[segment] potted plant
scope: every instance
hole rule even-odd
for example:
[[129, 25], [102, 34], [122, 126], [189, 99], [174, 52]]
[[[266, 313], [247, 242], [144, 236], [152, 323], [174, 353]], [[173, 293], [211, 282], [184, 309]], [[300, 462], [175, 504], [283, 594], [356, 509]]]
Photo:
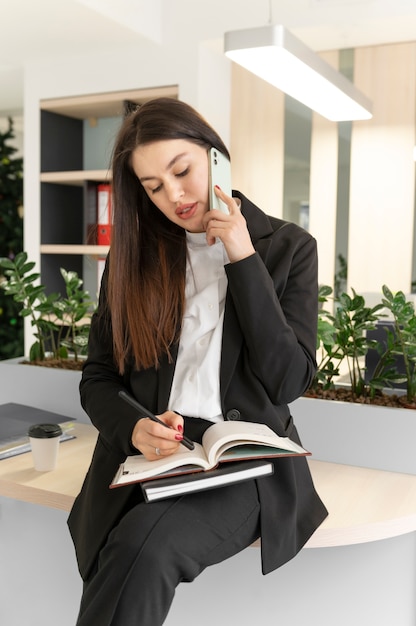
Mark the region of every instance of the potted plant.
[[[307, 393], [292, 404], [292, 411], [304, 445], [312, 451], [314, 457], [322, 460], [411, 473], [416, 473], [416, 457], [413, 450], [413, 442], [416, 435], [416, 413], [411, 409], [415, 409], [416, 365], [416, 316], [413, 304], [407, 301], [402, 291], [395, 294], [386, 286], [382, 287], [383, 296], [380, 304], [371, 308], [366, 306], [364, 298], [352, 291], [352, 297], [343, 292], [334, 303], [334, 312], [329, 312], [324, 309], [333, 290], [325, 285], [320, 291], [321, 307], [318, 320], [318, 370], [314, 381]], [[378, 325], [383, 326], [387, 312], [392, 319], [393, 329], [386, 324], [386, 341], [384, 346], [370, 338], [371, 331]], [[366, 355], [370, 349], [378, 351], [378, 362], [371, 376], [366, 376]], [[341, 371], [347, 371], [348, 383], [335, 383]], [[403, 372], [397, 369], [396, 356], [401, 356], [404, 364]], [[400, 383], [406, 383], [405, 389], [398, 391], [394, 386]]]
[[[23, 249], [23, 158], [15, 156], [18, 151], [14, 144], [15, 138], [13, 118], [8, 118], [8, 127], [3, 133], [0, 128], [0, 256], [14, 255]], [[9, 298], [0, 289], [0, 359], [5, 359], [22, 354], [24, 341], [23, 332], [23, 319], [18, 316], [18, 305], [13, 299]]]
[[[65, 295], [55, 294], [46, 295], [44, 286], [38, 283], [39, 274], [33, 271], [34, 263], [28, 261], [26, 252], [21, 252], [14, 259], [0, 258], [0, 267], [3, 271], [0, 287], [21, 306], [20, 315], [30, 318], [34, 333], [35, 341], [31, 347], [28, 356], [0, 361], [0, 403], [15, 402], [41, 408], [59, 413], [83, 422], [89, 421], [79, 402], [79, 386], [83, 356], [87, 350], [92, 305], [87, 292], [82, 289], [82, 281], [75, 272], [61, 271], [65, 284]], [[27, 367], [27, 365], [37, 365], [42, 367]], [[15, 371], [19, 364], [19, 372]]]
[[[335, 313], [330, 313], [321, 307], [318, 317], [318, 337], [317, 341], [318, 369], [311, 387], [306, 395], [355, 402], [412, 408], [416, 409], [416, 314], [412, 303], [407, 301], [402, 291], [394, 295], [385, 284], [382, 289], [384, 297], [379, 304], [371, 308], [366, 306], [364, 298], [352, 289], [352, 297], [343, 292], [335, 302]], [[339, 377], [341, 364], [347, 367], [349, 382], [348, 386], [336, 386], [335, 381]], [[366, 357], [370, 349], [378, 353], [377, 365], [370, 373], [366, 366]], [[318, 298], [322, 304], [326, 304], [333, 290], [327, 286], [321, 286]], [[385, 331], [386, 339], [385, 343], [371, 339], [371, 332], [378, 326]], [[406, 393], [386, 393], [386, 389], [396, 389], [400, 383], [406, 383]], [[405, 367], [399, 371], [397, 364], [397, 356], [401, 357]], [[382, 324], [387, 315], [392, 318], [392, 322]]]
[[61, 267], [61, 272], [65, 285], [65, 296], [55, 293], [46, 295], [44, 285], [36, 284], [41, 274], [32, 271], [36, 264], [28, 261], [26, 252], [19, 252], [14, 259], [0, 258], [0, 266], [5, 273], [0, 286], [21, 305], [20, 316], [30, 318], [36, 340], [30, 348], [28, 361], [35, 364], [70, 369], [81, 369], [82, 363], [80, 358], [86, 353], [88, 338], [92, 303], [87, 292], [82, 289], [82, 281], [75, 272], [69, 272]]

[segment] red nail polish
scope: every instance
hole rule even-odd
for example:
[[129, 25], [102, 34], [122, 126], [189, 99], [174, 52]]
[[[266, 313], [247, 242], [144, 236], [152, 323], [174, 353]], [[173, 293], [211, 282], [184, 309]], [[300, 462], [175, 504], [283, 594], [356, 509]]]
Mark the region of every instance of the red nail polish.
[[182, 425], [178, 425], [177, 430], [178, 428], [178, 431], [182, 433], [183, 431], [183, 427]]
[[215, 185], [215, 188], [219, 189], [220, 191], [221, 189], [219, 185]]
[[178, 433], [178, 434], [175, 435], [175, 440], [180, 441], [184, 440], [183, 439], [183, 435]]

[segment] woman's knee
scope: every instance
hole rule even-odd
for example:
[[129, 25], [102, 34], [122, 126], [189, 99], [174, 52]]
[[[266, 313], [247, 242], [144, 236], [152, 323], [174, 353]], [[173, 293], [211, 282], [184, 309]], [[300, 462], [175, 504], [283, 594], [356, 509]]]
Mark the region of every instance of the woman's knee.
[[111, 533], [105, 548], [102, 552], [100, 560], [110, 558], [115, 565], [116, 561], [128, 568], [134, 568], [139, 576], [150, 576], [154, 579], [163, 580], [167, 575], [171, 581], [193, 580], [200, 571], [199, 563], [193, 558], [192, 551], [189, 547], [189, 529], [183, 529], [183, 523], [179, 523], [174, 515], [169, 515], [168, 511], [175, 505], [173, 499], [165, 506], [154, 506], [161, 503], [154, 503], [151, 507], [145, 504], [138, 505], [128, 512], [115, 529]]

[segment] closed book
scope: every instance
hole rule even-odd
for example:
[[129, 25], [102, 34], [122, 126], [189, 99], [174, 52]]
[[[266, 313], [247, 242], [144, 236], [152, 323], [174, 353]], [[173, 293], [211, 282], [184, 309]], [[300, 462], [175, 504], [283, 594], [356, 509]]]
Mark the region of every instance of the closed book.
[[72, 431], [74, 418], [70, 418], [54, 412], [16, 403], [7, 403], [0, 405], [0, 460], [21, 454], [30, 451], [30, 445], [28, 431], [31, 426], [40, 423], [56, 423], [60, 424], [63, 432], [61, 436], [61, 441], [74, 438]]
[[222, 466], [216, 469], [166, 478], [161, 478], [143, 482], [141, 486], [146, 502], [150, 502], [196, 492], [212, 489], [253, 479], [272, 475], [274, 470], [273, 464], [268, 461], [242, 461], [244, 462], [232, 463]]

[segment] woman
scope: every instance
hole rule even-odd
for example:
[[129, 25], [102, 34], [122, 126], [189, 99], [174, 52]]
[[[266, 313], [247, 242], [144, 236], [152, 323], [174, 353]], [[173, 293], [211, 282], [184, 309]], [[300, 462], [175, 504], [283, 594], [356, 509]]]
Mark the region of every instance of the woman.
[[[142, 453], [149, 461], [176, 452], [184, 435], [198, 441], [212, 421], [237, 419], [265, 423], [277, 433], [300, 442], [287, 405], [306, 391], [314, 375], [317, 314], [317, 261], [315, 240], [298, 226], [267, 216], [237, 191], [230, 198], [219, 188], [214, 192], [227, 205], [229, 213], [208, 209], [208, 151], [212, 146], [228, 156], [227, 149], [215, 131], [189, 105], [173, 99], [156, 99], [145, 104], [125, 120], [116, 141], [113, 158], [114, 221], [111, 250], [102, 282], [99, 307], [91, 326], [89, 349], [80, 387], [82, 405], [99, 432], [92, 463], [68, 520], [84, 585], [78, 625], [158, 626], [164, 622], [179, 582], [193, 580], [204, 568], [232, 556], [261, 536], [262, 571], [265, 575], [295, 556], [328, 513], [315, 491], [305, 458], [278, 459], [274, 475], [201, 493], [145, 504], [138, 485], [109, 490], [109, 485], [125, 456]], [[123, 388], [172, 428], [168, 429], [147, 418], [142, 418], [117, 395]]]

